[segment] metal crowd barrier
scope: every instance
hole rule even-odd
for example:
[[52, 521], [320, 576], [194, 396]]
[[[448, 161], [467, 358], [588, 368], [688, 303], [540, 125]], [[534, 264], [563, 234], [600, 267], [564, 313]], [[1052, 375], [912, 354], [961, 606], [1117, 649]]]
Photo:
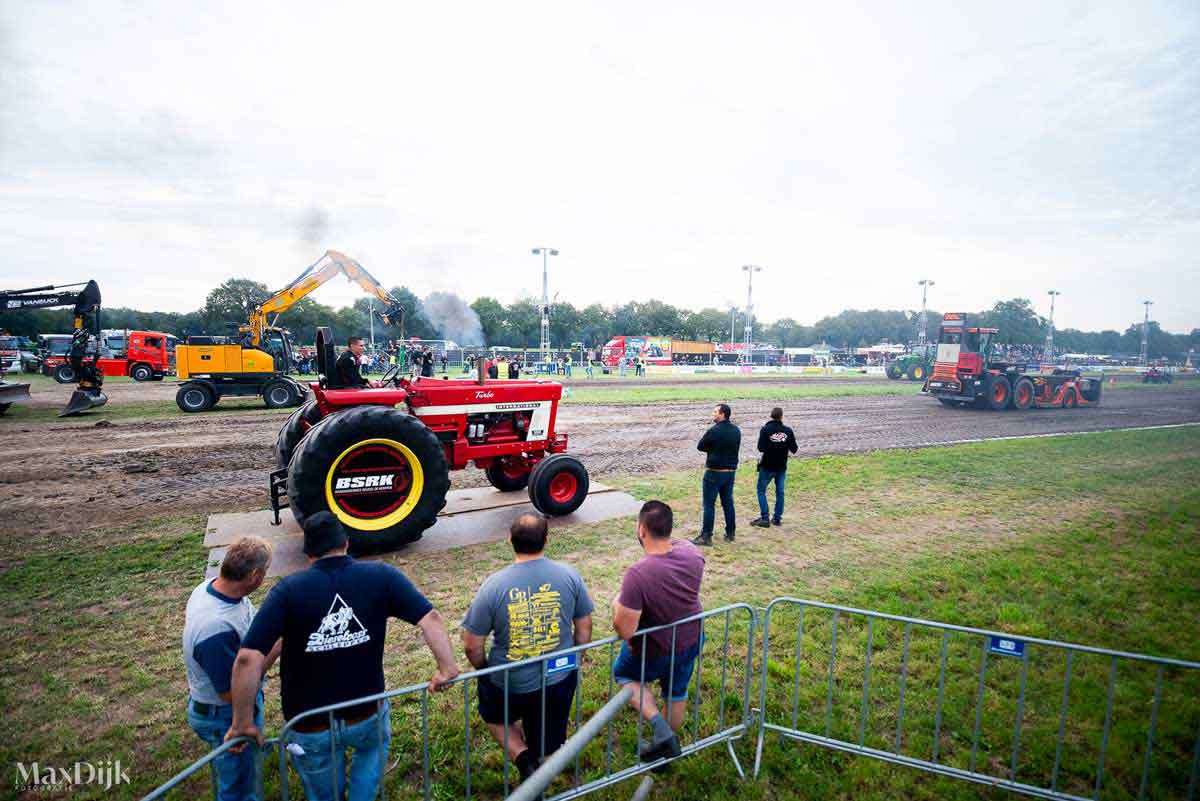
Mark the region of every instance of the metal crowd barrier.
[[[437, 788], [438, 797], [459, 796], [469, 800], [481, 790], [489, 797], [508, 796], [513, 787], [506, 731], [502, 744], [496, 745], [471, 706], [471, 684], [498, 674], [504, 677], [505, 719], [508, 719], [508, 680], [513, 670], [537, 664], [541, 673], [541, 715], [544, 724], [546, 712], [546, 665], [575, 654], [579, 679], [574, 698], [574, 736], [542, 768], [546, 785], [570, 768], [571, 785], [550, 798], [555, 801], [577, 798], [658, 767], [665, 761], [642, 762], [637, 753], [644, 723], [639, 713], [636, 726], [623, 726], [627, 748], [622, 749], [613, 721], [631, 694], [630, 687], [618, 692], [611, 668], [622, 640], [612, 637], [525, 660], [462, 674], [451, 683], [451, 688], [461, 685], [462, 726], [454, 732], [430, 730], [431, 705], [459, 705], [454, 688], [434, 694], [424, 682], [308, 711], [287, 721], [278, 737], [268, 740], [263, 753], [277, 753], [279, 798], [287, 800], [290, 782], [288, 736], [299, 722], [327, 718], [331, 750], [335, 749], [335, 722], [338, 710], [373, 703], [382, 711], [386, 702], [392, 702], [389, 717], [379, 715], [379, 724], [390, 726], [392, 759], [413, 747], [420, 750], [420, 797], [429, 800], [435, 792], [434, 776], [447, 785], [461, 781], [462, 787]], [[724, 743], [740, 777], [746, 777], [731, 744], [749, 730], [756, 619], [755, 609], [747, 604], [731, 604], [666, 625], [638, 631], [635, 636], [644, 640], [650, 633], [672, 631], [671, 669], [676, 635], [680, 626], [699, 623], [706, 642], [697, 659], [689, 695], [690, 710], [678, 733], [683, 757]], [[212, 763], [233, 744], [228, 743], [193, 764], [145, 797], [144, 801], [166, 797], [169, 792]], [[581, 722], [585, 695], [595, 696], [603, 688], [607, 717], [596, 725], [592, 716], [586, 729]], [[499, 782], [481, 762], [480, 752], [498, 748], [502, 754]], [[419, 719], [419, 739], [412, 719], [399, 728], [392, 723], [395, 716], [409, 717], [408, 705], [417, 706], [414, 717]], [[583, 671], [592, 662], [606, 668], [604, 677], [588, 681]], [[603, 756], [587, 749], [600, 729], [605, 730]], [[435, 751], [439, 762], [455, 751], [461, 755], [461, 762], [433, 765]], [[729, 688], [739, 689], [740, 708], [730, 710]], [[388, 797], [387, 775], [381, 781], [380, 798]], [[608, 659], [587, 660], [588, 653], [606, 654]], [[261, 758], [256, 782], [263, 788]], [[737, 645], [736, 661], [731, 660], [731, 645]], [[641, 659], [642, 679], [645, 675], [645, 649]], [[719, 640], [709, 629], [721, 628]], [[719, 657], [719, 667], [707, 663]], [[621, 758], [631, 749], [632, 759]]]
[[[687, 718], [679, 733], [683, 757], [723, 743], [740, 777], [745, 776], [731, 743], [745, 734], [758, 712], [754, 776], [777, 767], [763, 759], [767, 734], [1040, 798], [1074, 801], [1105, 798], [1195, 798], [1200, 786], [1200, 664], [1011, 634], [792, 598], [778, 598], [759, 613], [747, 604], [734, 604], [635, 635], [672, 630], [672, 646], [679, 627], [699, 621], [707, 642], [696, 661]], [[333, 749], [336, 712], [346, 707], [395, 702], [381, 726], [389, 726], [395, 763], [419, 751], [420, 777], [381, 783], [381, 798], [397, 791], [428, 798], [507, 796], [514, 790], [506, 740], [498, 747], [471, 709], [471, 683], [503, 675], [506, 719], [509, 674], [519, 668], [538, 664], [542, 677], [542, 716], [545, 721], [546, 664], [575, 655], [579, 680], [574, 699], [574, 735], [517, 790], [517, 798], [534, 797], [569, 772], [571, 781], [552, 800], [575, 799], [661, 766], [662, 762], [642, 763], [636, 753], [645, 721], [614, 726], [632, 690], [616, 693], [612, 667], [621, 640], [610, 638], [519, 662], [459, 675], [448, 692], [435, 694], [421, 683], [305, 713], [288, 722], [262, 753], [277, 752], [279, 797], [289, 799], [288, 735], [300, 721], [327, 716]], [[145, 798], [163, 798], [235, 745], [228, 743], [201, 758]], [[455, 716], [461, 707], [462, 727], [430, 726], [430, 715]], [[753, 668], [759, 619], [763, 628], [761, 670]], [[758, 709], [750, 708], [750, 682], [759, 681]], [[589, 663], [605, 667], [602, 677], [584, 673]], [[263, 799], [263, 770], [258, 759], [257, 784]], [[590, 747], [603, 729], [604, 749]], [[589, 651], [608, 658], [586, 660]], [[583, 705], [592, 710], [583, 724]]]
[[[778, 598], [766, 608], [759, 705], [761, 712], [753, 775], [760, 775], [766, 733], [1040, 798], [1070, 801], [1102, 798], [1195, 798], [1200, 766], [1200, 664], [960, 626], [793, 598]], [[1119, 748], [1113, 749], [1113, 729], [1120, 731]]]

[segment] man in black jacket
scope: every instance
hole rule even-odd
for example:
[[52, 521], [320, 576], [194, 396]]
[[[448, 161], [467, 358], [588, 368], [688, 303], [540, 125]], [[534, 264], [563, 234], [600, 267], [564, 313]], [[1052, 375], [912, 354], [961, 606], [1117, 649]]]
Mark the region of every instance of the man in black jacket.
[[359, 360], [365, 349], [362, 338], [353, 335], [348, 341], [348, 349], [340, 354], [335, 363], [335, 375], [341, 387], [350, 388], [377, 387], [379, 382], [370, 382], [361, 375]]
[[692, 541], [698, 545], [711, 547], [716, 498], [720, 498], [725, 524], [725, 541], [734, 542], [736, 524], [733, 499], [733, 485], [738, 464], [741, 436], [740, 429], [730, 422], [731, 410], [729, 405], [723, 403], [714, 406], [713, 423], [698, 444], [698, 450], [706, 453], [706, 467], [702, 484], [703, 517], [701, 534]]
[[[784, 491], [788, 454], [797, 452], [798, 448], [792, 429], [782, 424], [783, 410], [779, 407], [774, 407], [771, 413], [771, 419], [760, 431], [757, 448], [764, 455], [760, 458], [757, 485], [757, 496], [760, 509], [760, 518], [752, 522], [751, 525], [765, 528], [772, 524], [780, 526], [784, 505]], [[775, 484], [775, 493], [774, 516], [768, 520], [768, 507], [766, 497], [766, 488], [772, 480]]]

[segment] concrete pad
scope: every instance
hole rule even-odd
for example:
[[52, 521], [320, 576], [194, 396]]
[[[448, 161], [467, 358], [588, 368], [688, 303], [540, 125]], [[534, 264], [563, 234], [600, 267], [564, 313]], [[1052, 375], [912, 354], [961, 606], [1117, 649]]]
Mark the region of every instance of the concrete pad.
[[[526, 493], [501, 493], [490, 489], [491, 496], [499, 505], [481, 509], [482, 498], [476, 497], [472, 506], [469, 497], [458, 499], [465, 510], [440, 514], [437, 521], [417, 542], [409, 544], [395, 553], [411, 555], [439, 552], [481, 543], [505, 540], [512, 521], [522, 514], [534, 511]], [[206, 568], [207, 579], [215, 576], [228, 545], [241, 536], [251, 534], [263, 537], [273, 544], [274, 552], [268, 576], [285, 576], [306, 568], [309, 564], [303, 552], [302, 533], [289, 512], [282, 513], [280, 526], [271, 525], [272, 516], [269, 510], [249, 513], [217, 514], [210, 516], [204, 544], [211, 547]], [[635, 515], [642, 504], [631, 496], [608, 487], [593, 488], [582, 506], [572, 515], [548, 519], [551, 529]], [[510, 502], [515, 495], [524, 495], [524, 503]], [[480, 493], [476, 490], [460, 490], [461, 493]]]
[[[273, 525], [273, 514], [269, 509], [247, 513], [218, 513], [210, 515], [203, 544], [210, 548], [227, 546], [242, 536], [253, 535], [271, 538], [267, 532], [300, 535], [300, 529], [290, 511], [283, 510], [280, 515], [280, 526]], [[527, 491], [502, 492], [491, 487], [469, 488], [447, 492], [446, 506], [438, 514], [439, 518], [512, 506], [531, 507]], [[589, 502], [593, 495], [613, 492], [614, 488], [593, 481], [589, 486]]]

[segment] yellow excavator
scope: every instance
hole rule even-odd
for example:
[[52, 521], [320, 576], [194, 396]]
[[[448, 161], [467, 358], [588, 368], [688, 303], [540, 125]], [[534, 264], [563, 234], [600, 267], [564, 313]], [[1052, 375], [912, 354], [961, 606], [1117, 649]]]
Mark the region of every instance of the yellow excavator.
[[247, 324], [239, 326], [236, 342], [230, 343], [223, 337], [192, 337], [176, 348], [176, 370], [181, 383], [176, 396], [177, 406], [186, 413], [208, 411], [224, 396], [260, 396], [269, 409], [301, 405], [308, 391], [307, 387], [289, 375], [292, 363], [292, 342], [288, 329], [276, 326], [279, 315], [339, 273], [380, 301], [384, 308], [375, 311], [386, 324], [401, 324], [404, 308], [355, 260], [337, 251], [329, 250], [316, 262], [308, 267], [285, 288], [275, 293], [252, 311]]

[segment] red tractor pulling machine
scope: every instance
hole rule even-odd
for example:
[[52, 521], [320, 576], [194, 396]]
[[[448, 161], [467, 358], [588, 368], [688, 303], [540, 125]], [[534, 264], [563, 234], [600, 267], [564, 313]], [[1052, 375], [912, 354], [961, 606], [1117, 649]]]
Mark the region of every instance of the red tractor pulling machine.
[[581, 462], [566, 453], [568, 437], [554, 428], [563, 385], [549, 380], [487, 381], [481, 368], [477, 379], [457, 380], [400, 377], [398, 364], [383, 375], [382, 388], [349, 388], [338, 385], [330, 329], [321, 326], [316, 335], [318, 382], [311, 384], [312, 398], [291, 415], [278, 434], [275, 452], [277, 468], [270, 476], [270, 497], [277, 524], [281, 508], [289, 507], [298, 522], [319, 511], [332, 512], [347, 528], [352, 553], [369, 553], [392, 549], [419, 539], [445, 505], [450, 473], [471, 463], [484, 470], [491, 484], [504, 492], [527, 488], [534, 507], [547, 516], [569, 515], [582, 504], [589, 490], [589, 475]]
[[997, 356], [991, 340], [999, 329], [970, 326], [965, 313], [947, 313], [943, 316], [932, 373], [922, 389], [946, 406], [971, 406], [996, 410], [1012, 409], [1023, 410], [1033, 407], [1073, 407], [1094, 405], [1100, 402], [1102, 383], [1099, 379], [1081, 377], [1079, 370], [1054, 369], [1046, 373], [1037, 365], [1016, 364]]

